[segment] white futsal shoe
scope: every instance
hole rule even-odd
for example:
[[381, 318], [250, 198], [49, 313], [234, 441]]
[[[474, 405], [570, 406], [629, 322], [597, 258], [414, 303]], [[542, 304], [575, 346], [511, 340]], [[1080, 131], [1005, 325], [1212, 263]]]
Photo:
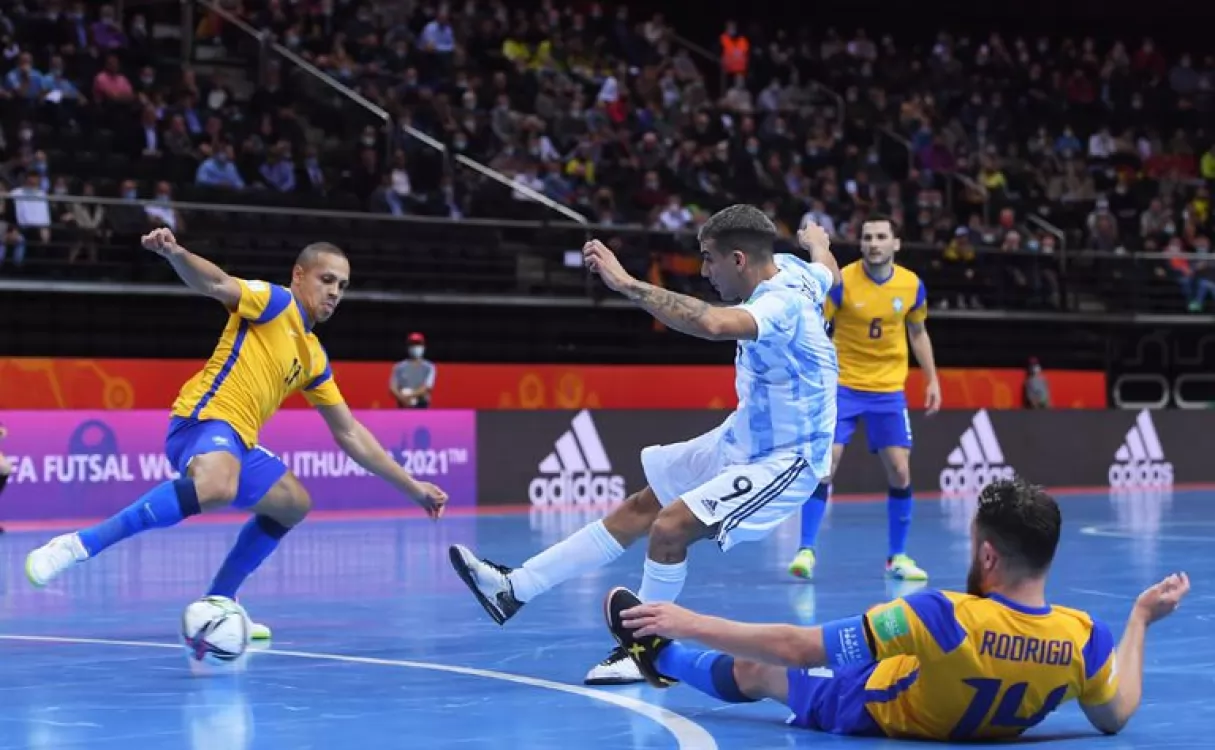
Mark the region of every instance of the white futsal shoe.
[[479, 558], [465, 546], [457, 544], [449, 547], [449, 559], [454, 569], [488, 614], [498, 625], [502, 625], [521, 609], [524, 603], [516, 599], [509, 576], [512, 569], [485, 559]]
[[618, 647], [611, 652], [609, 656], [589, 671], [584, 680], [584, 684], [591, 685], [627, 685], [646, 682], [635, 662], [629, 656], [623, 647]]
[[42, 588], [65, 571], [78, 563], [88, 559], [89, 555], [77, 532], [56, 537], [30, 553], [26, 559], [25, 568], [26, 576], [32, 585]]

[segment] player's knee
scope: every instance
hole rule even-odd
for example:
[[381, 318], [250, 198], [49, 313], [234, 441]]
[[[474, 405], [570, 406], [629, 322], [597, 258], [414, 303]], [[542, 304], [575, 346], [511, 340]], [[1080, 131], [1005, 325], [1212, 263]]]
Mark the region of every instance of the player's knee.
[[267, 516], [287, 528], [291, 528], [302, 523], [312, 509], [311, 496], [298, 480], [288, 474], [275, 487], [267, 501], [259, 504], [255, 508], [256, 513]]
[[190, 466], [189, 475], [194, 481], [199, 504], [205, 510], [211, 508], [230, 505], [236, 498], [239, 486], [239, 470], [233, 470], [221, 462], [199, 462]]
[[698, 538], [703, 530], [703, 524], [680, 503], [673, 504], [659, 513], [650, 530], [651, 548], [685, 548]]
[[647, 486], [640, 491], [631, 495], [603, 521], [611, 534], [626, 547], [637, 539], [645, 535], [662, 509], [659, 502], [651, 489]]
[[745, 695], [752, 697], [767, 695], [767, 683], [772, 668], [768, 665], [741, 659], [736, 659], [733, 666], [733, 676], [740, 691]]
[[911, 486], [910, 466], [908, 462], [904, 462], [892, 464], [887, 470], [887, 479], [890, 487], [903, 488]]

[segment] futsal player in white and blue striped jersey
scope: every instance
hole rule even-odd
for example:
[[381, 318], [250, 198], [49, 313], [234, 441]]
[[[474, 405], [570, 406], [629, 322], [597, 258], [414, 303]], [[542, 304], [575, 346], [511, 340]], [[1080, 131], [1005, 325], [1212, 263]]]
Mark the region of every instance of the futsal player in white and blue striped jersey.
[[[838, 365], [834, 346], [827, 334], [822, 309], [829, 290], [839, 282], [839, 268], [831, 253], [827, 233], [812, 224], [798, 234], [800, 245], [812, 255], [809, 263], [789, 254], [773, 254], [776, 228], [760, 209], [738, 204], [715, 214], [699, 231], [703, 273], [724, 300], [742, 301], [734, 306], [712, 306], [702, 300], [664, 290], [629, 276], [608, 247], [595, 240], [583, 247], [585, 263], [610, 288], [625, 296], [670, 328], [705, 339], [737, 342], [736, 371], [738, 406], [719, 427], [687, 442], [644, 448], [640, 457], [648, 484], [602, 520], [589, 525], [514, 569], [481, 559], [460, 544], [450, 548], [451, 563], [493, 619], [502, 625], [529, 601], [558, 584], [612, 562], [632, 543], [649, 534], [649, 544], [639, 596], [644, 601], [674, 601], [685, 585], [687, 548], [700, 539], [713, 538], [724, 552], [739, 542], [762, 539], [796, 511], [829, 473], [835, 424]], [[586, 684], [626, 684], [643, 681], [635, 663], [619, 648], [587, 674]]]

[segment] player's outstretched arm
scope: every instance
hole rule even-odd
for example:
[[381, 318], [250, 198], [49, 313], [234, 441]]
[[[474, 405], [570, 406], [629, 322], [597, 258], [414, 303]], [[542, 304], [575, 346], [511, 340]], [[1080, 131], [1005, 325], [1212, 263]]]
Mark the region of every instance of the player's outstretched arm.
[[621, 613], [623, 625], [635, 631], [637, 636], [656, 635], [667, 638], [693, 640], [736, 657], [785, 667], [810, 668], [830, 666], [839, 667], [873, 660], [872, 649], [864, 619], [859, 617], [827, 624], [821, 627], [805, 627], [782, 624], [750, 624], [699, 614], [670, 603], [647, 603]]
[[374, 436], [358, 421], [345, 403], [317, 406], [340, 448], [364, 469], [389, 482], [410, 497], [433, 518], [438, 519], [442, 514], [448, 498], [445, 492], [431, 483], [416, 480], [393, 459]]
[[1089, 689], [1100, 696], [1116, 680], [1116, 690], [1112, 699], [1090, 705], [1083, 694], [1079, 697], [1082, 710], [1095, 728], [1106, 734], [1116, 734], [1124, 728], [1138, 708], [1142, 697], [1143, 663], [1146, 631], [1149, 626], [1175, 611], [1190, 588], [1188, 577], [1184, 572], [1170, 576], [1143, 592], [1137, 600], [1128, 619], [1123, 635], [1113, 656], [1113, 662], [1107, 677]]
[[625, 271], [612, 251], [597, 240], [586, 243], [583, 249], [584, 260], [589, 269], [600, 277], [609, 288], [623, 295], [668, 327], [686, 334], [710, 340], [755, 340], [759, 334], [758, 324], [752, 315], [738, 308], [713, 306], [702, 300], [660, 288], [634, 278]]
[[142, 247], [164, 257], [187, 286], [198, 293], [218, 300], [230, 310], [236, 310], [240, 304], [241, 290], [239, 283], [216, 265], [201, 257], [191, 253], [179, 244], [172, 232], [166, 228], [159, 228], [142, 237]]

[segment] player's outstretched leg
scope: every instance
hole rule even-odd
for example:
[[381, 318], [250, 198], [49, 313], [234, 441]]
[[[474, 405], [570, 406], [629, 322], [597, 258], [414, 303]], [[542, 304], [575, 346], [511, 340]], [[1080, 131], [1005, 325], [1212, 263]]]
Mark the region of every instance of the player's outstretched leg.
[[588, 525], [514, 569], [481, 558], [463, 545], [453, 545], [448, 552], [454, 569], [493, 620], [500, 625], [505, 623], [527, 602], [565, 581], [597, 569], [617, 559], [629, 545], [648, 533], [662, 508], [651, 489], [647, 487], [629, 498], [604, 519]]
[[642, 604], [642, 599], [626, 588], [615, 588], [605, 598], [605, 618], [613, 635], [647, 681], [655, 687], [666, 688], [682, 682], [717, 700], [733, 703], [754, 702], [768, 697], [784, 701], [787, 690], [787, 669], [740, 660], [719, 651], [698, 648], [657, 636], [636, 637], [622, 622], [620, 613]]
[[149, 529], [169, 527], [201, 512], [204, 506], [220, 506], [228, 504], [235, 495], [239, 464], [231, 454], [215, 453], [204, 457], [209, 468], [193, 475], [158, 485], [129, 506], [103, 522], [77, 532], [56, 537], [27, 556], [25, 569], [28, 579], [36, 586], [44, 586], [73, 565], [95, 556], [117, 543]]
[[[294, 475], [286, 472], [284, 466], [283, 472], [270, 490], [251, 508], [255, 515], [243, 527], [234, 545], [215, 576], [206, 596], [222, 596], [235, 600], [239, 589], [246, 579], [264, 563], [276, 549], [285, 535], [304, 520], [311, 509], [311, 499], [306, 490]], [[250, 621], [250, 637], [255, 640], [269, 640], [272, 634], [270, 628], [263, 624]], [[256, 475], [258, 467], [247, 460], [245, 470], [247, 475]], [[267, 464], [262, 470], [263, 475], [276, 469]]]
[[886, 471], [889, 487], [887, 500], [888, 522], [888, 555], [886, 565], [887, 574], [894, 579], [919, 582], [928, 580], [928, 574], [906, 552], [914, 504], [909, 465], [910, 449], [900, 446], [891, 446], [881, 449], [880, 454]]

